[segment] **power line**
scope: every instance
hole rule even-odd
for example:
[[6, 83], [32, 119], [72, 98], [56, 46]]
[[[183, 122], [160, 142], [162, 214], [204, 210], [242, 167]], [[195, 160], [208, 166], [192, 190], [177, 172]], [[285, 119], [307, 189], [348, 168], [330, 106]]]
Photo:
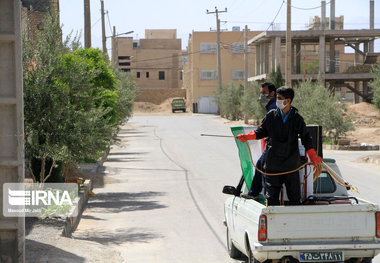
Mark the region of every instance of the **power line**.
[[92, 28], [102, 19], [100, 18], [90, 27]]
[[110, 32], [114, 31], [112, 29], [110, 20], [109, 15], [109, 13], [108, 9], [106, 15], [107, 13], [107, 19], [109, 24], [110, 30]]
[[284, 0], [283, 0], [281, 5], [278, 11], [273, 20], [265, 31], [268, 31], [269, 29], [273, 24], [280, 12], [285, 2]]
[[[318, 9], [322, 7], [322, 5], [319, 5], [321, 6], [306, 8], [304, 8], [293, 6], [290, 7], [300, 10], [309, 10]], [[330, 4], [331, 1], [330, 0], [327, 4], [326, 2], [326, 5]]]

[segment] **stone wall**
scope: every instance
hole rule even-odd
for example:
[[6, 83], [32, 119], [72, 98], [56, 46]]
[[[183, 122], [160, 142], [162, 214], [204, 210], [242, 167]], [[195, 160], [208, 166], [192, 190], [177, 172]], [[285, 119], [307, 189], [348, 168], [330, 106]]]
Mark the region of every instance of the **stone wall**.
[[159, 105], [159, 104], [163, 103], [166, 99], [171, 98], [186, 98], [186, 90], [184, 89], [140, 89], [139, 91], [139, 95], [136, 99], [136, 102], [148, 102]]

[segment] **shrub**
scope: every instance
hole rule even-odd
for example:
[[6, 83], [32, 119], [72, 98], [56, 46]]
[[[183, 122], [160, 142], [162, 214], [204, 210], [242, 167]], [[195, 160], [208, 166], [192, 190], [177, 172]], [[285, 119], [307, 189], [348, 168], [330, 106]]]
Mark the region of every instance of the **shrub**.
[[280, 65], [278, 65], [276, 69], [277, 70], [272, 70], [272, 71], [269, 75], [269, 82], [273, 83], [274, 84], [276, 88], [278, 88], [285, 85], [285, 82], [282, 76]]
[[309, 80], [302, 83], [297, 87], [295, 89], [295, 97], [292, 105], [297, 108], [307, 124], [314, 124], [321, 125], [323, 128], [324, 136], [333, 140], [336, 144], [339, 136], [343, 136], [346, 132], [355, 129], [349, 117], [345, 117], [345, 109], [344, 104], [339, 103], [332, 93], [327, 90], [320, 82], [312, 82]]
[[221, 116], [225, 117], [228, 119], [233, 120], [237, 120], [240, 118], [241, 114], [241, 98], [243, 94], [244, 90], [244, 86], [241, 84], [237, 84], [237, 85], [232, 82], [231, 82], [228, 87], [224, 87], [217, 92], [216, 95], [216, 102], [219, 108], [219, 109]]
[[49, 179], [56, 168], [57, 173], [61, 170], [58, 164], [63, 165], [80, 162], [86, 159], [97, 159], [102, 151], [108, 148], [120, 122], [131, 114], [136, 88], [131, 78], [113, 70], [99, 49], [78, 49], [80, 43], [74, 43], [67, 39], [62, 44], [61, 37], [61, 28], [58, 26], [56, 16], [47, 14], [44, 19], [44, 31], [35, 31], [35, 38], [24, 37], [23, 48], [23, 58], [25, 121], [25, 145], [29, 171], [34, 179], [43, 182]]
[[373, 97], [372, 101], [376, 108], [380, 110], [380, 67], [379, 65], [372, 67], [372, 72], [374, 79], [374, 80], [369, 83], [369, 86], [372, 87], [373, 91]]
[[264, 116], [265, 116], [266, 112], [265, 105], [263, 105], [259, 102], [260, 90], [260, 85], [256, 82], [250, 82], [249, 85], [248, 89], [247, 89], [242, 97], [242, 101], [241, 108], [242, 112], [249, 118], [253, 119], [257, 121], [258, 125]]

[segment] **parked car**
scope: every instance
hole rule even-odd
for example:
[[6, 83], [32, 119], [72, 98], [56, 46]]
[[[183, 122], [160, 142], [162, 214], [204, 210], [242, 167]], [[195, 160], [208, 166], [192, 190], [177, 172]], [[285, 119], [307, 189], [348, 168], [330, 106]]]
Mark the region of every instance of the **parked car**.
[[[248, 262], [304, 262], [371, 262], [372, 258], [380, 253], [380, 214], [378, 206], [368, 201], [357, 198], [348, 194], [346, 187], [336, 183], [328, 171], [324, 170], [313, 184], [313, 193], [299, 206], [267, 206], [247, 197], [248, 189], [242, 176], [237, 187], [225, 186], [222, 193], [233, 195], [226, 200], [224, 208], [228, 251], [231, 258], [240, 258], [242, 254], [248, 256]], [[330, 168], [341, 176], [338, 166], [333, 159], [324, 159]]]
[[186, 112], [186, 107], [185, 100], [183, 99], [173, 99], [172, 102], [172, 111], [173, 113], [178, 110], [180, 110], [184, 112]]

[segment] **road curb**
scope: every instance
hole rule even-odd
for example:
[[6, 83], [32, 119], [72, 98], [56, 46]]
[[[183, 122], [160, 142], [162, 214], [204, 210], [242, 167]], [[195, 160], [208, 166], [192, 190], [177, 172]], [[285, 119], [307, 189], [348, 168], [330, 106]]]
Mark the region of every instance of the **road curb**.
[[323, 149], [328, 150], [337, 150], [356, 151], [375, 151], [380, 149], [379, 145], [370, 145], [362, 146], [356, 145], [358, 146], [348, 145], [323, 145]]
[[69, 215], [66, 219], [65, 225], [63, 230], [62, 232], [62, 236], [69, 237], [71, 237], [72, 232], [74, 232], [78, 225], [80, 221], [82, 214], [87, 203], [89, 198], [89, 193], [92, 189], [92, 181], [90, 180], [85, 180], [78, 194], [78, 201], [77, 206], [72, 213], [72, 215], [76, 209], [79, 213], [75, 216], [73, 216]]
[[100, 167], [102, 167], [105, 161], [106, 161], [110, 151], [110, 146], [103, 154], [101, 158], [95, 163], [86, 163], [78, 164], [78, 167], [83, 171], [91, 172], [92, 173], [96, 173], [98, 172]]

